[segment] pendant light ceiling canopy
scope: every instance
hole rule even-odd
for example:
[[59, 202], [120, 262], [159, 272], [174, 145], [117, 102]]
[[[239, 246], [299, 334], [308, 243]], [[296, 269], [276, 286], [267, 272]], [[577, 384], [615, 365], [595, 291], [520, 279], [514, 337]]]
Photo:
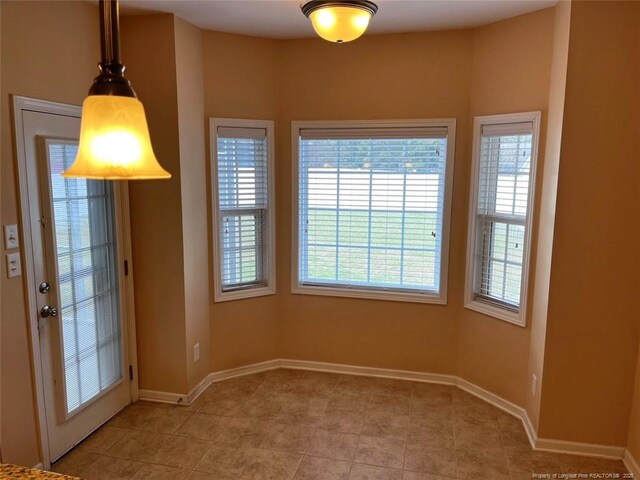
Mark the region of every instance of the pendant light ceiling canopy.
[[72, 165], [63, 173], [63, 177], [118, 180], [151, 179], [168, 179], [172, 175], [162, 168], [155, 157], [151, 143], [143, 104], [138, 100], [130, 83], [124, 76], [125, 68], [120, 59], [118, 0], [99, 0], [101, 36], [101, 50], [102, 58], [99, 65], [100, 73], [95, 79], [88, 96], [83, 102], [80, 137], [77, 157]]
[[359, 38], [366, 30], [371, 19], [378, 9], [376, 4], [367, 0], [312, 0], [301, 6], [303, 14], [309, 18], [317, 34], [325, 40], [336, 43], [345, 43]]

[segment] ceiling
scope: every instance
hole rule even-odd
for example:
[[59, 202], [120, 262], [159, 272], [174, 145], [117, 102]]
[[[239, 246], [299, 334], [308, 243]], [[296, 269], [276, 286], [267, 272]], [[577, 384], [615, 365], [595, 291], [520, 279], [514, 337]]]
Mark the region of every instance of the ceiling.
[[[121, 0], [122, 15], [129, 15], [159, 12], [170, 12], [203, 29], [278, 39], [313, 37], [314, 33], [310, 24], [300, 11], [300, 6], [305, 0]], [[459, 29], [479, 26], [553, 6], [559, 0], [376, 0], [379, 9], [368, 30], [370, 34], [413, 32], [436, 30]]]

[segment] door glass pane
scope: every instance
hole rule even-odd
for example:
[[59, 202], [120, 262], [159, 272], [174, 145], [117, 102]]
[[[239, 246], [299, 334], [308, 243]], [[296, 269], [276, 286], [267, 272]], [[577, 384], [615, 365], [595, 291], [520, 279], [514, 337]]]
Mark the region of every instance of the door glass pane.
[[69, 414], [94, 398], [122, 378], [121, 322], [119, 308], [113, 183], [105, 181], [80, 179], [65, 179], [60, 175], [74, 161], [77, 151], [77, 144], [68, 142], [50, 142], [46, 145], [50, 169], [53, 207], [53, 222], [57, 268], [57, 283], [61, 305], [57, 321], [61, 322], [63, 365], [65, 380], [66, 409]]

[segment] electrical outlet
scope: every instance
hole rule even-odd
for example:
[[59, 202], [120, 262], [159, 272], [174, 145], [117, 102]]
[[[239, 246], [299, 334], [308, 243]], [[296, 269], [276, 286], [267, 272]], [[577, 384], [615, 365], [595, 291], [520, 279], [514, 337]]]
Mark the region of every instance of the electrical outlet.
[[196, 343], [193, 348], [194, 363], [195, 362], [197, 362], [199, 360], [200, 356], [200, 348], [199, 343]]
[[20, 253], [11, 253], [6, 255], [7, 277], [11, 279], [12, 278], [19, 277], [21, 274], [21, 262]]
[[4, 225], [4, 231], [5, 247], [7, 250], [14, 249], [19, 247], [18, 228], [16, 224], [10, 225]]
[[537, 376], [534, 374], [533, 373], [531, 388], [532, 396], [536, 397], [537, 387]]

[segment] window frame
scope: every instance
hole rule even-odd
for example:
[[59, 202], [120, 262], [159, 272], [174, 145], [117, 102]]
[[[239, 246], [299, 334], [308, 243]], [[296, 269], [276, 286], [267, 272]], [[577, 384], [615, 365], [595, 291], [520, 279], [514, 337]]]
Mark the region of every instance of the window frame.
[[[298, 294], [407, 302], [443, 305], [447, 305], [451, 215], [456, 133], [456, 118], [442, 118], [436, 119], [346, 121], [295, 121], [291, 122], [292, 182], [292, 232], [291, 293]], [[300, 284], [299, 271], [300, 254], [299, 249], [299, 153], [300, 131], [304, 129], [315, 129], [399, 128], [403, 127], [438, 127], [447, 129], [447, 150], [445, 170], [444, 200], [442, 220], [442, 246], [440, 254], [440, 281], [438, 294], [424, 293], [399, 289], [379, 290], [366, 288], [311, 285]]]
[[[538, 160], [541, 114], [540, 110], [520, 113], [480, 116], [474, 117], [472, 165], [468, 219], [467, 254], [465, 280], [465, 308], [526, 328], [526, 321], [528, 302], [531, 250], [536, 183], [536, 173]], [[493, 302], [487, 300], [483, 301], [476, 298], [475, 286], [478, 264], [476, 257], [478, 222], [477, 212], [480, 175], [480, 156], [483, 126], [512, 124], [516, 123], [532, 123], [531, 158], [526, 217], [523, 224], [525, 228], [520, 295], [520, 302], [517, 310], [508, 304], [502, 305], [499, 301]]]
[[[270, 120], [236, 119], [227, 118], [210, 118], [210, 152], [212, 211], [212, 225], [214, 285], [214, 303], [271, 295], [276, 294], [276, 267], [275, 256], [276, 242], [275, 219], [275, 183], [274, 164], [275, 160], [274, 137], [274, 122]], [[268, 231], [266, 237], [267, 245], [265, 250], [268, 273], [266, 286], [250, 286], [226, 292], [222, 290], [222, 242], [220, 236], [220, 218], [218, 172], [218, 127], [235, 128], [251, 128], [262, 129], [266, 130], [267, 152], [267, 227]]]

